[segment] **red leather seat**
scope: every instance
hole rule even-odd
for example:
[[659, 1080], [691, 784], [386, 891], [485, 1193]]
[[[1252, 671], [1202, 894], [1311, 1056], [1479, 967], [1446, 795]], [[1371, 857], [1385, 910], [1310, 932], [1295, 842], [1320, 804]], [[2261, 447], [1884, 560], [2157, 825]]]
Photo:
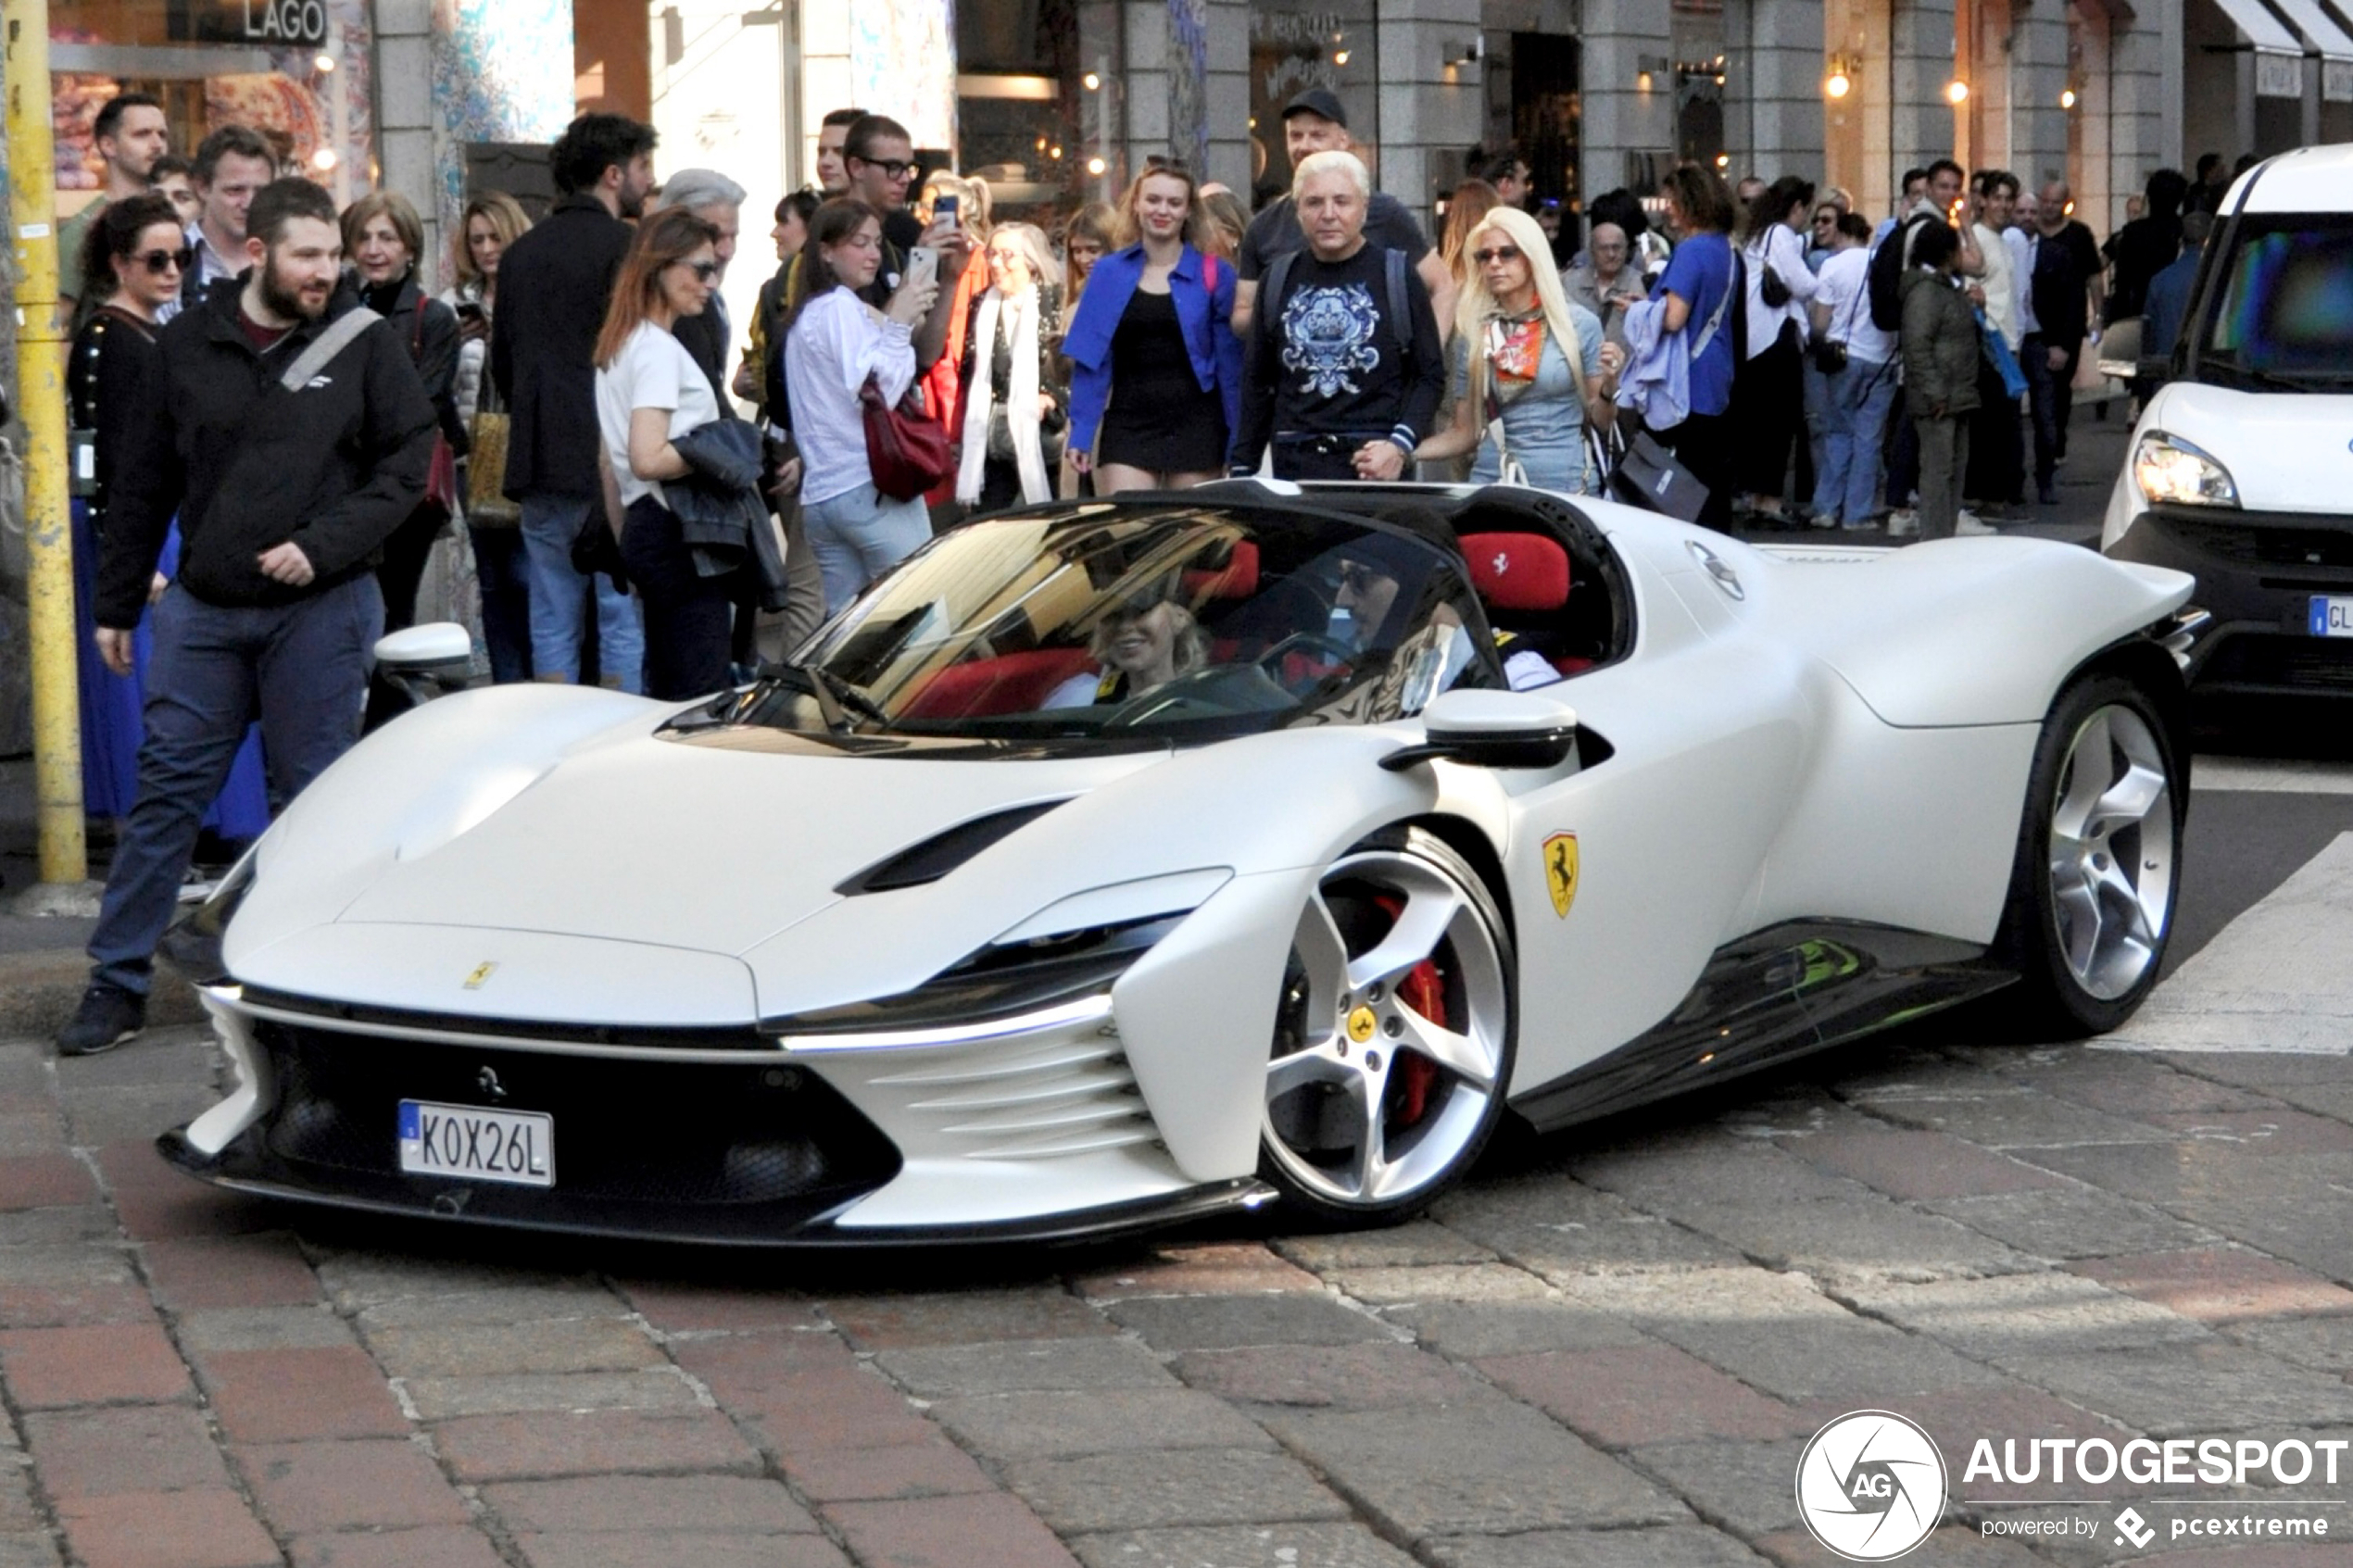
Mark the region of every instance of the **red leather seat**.
[[902, 711], [904, 719], [948, 720], [1035, 711], [1052, 690], [1069, 678], [1093, 666], [1085, 648], [1032, 649], [957, 664], [937, 671]]
[[1254, 541], [1237, 541], [1224, 568], [1187, 569], [1181, 578], [1183, 594], [1196, 605], [1206, 599], [1244, 599], [1257, 595], [1260, 578], [1260, 553]]
[[1555, 541], [1534, 534], [1492, 533], [1462, 535], [1459, 543], [1468, 567], [1472, 586], [1490, 610], [1537, 612], [1559, 611], [1567, 605], [1572, 583], [1570, 561], [1567, 550]]
[[[1573, 583], [1571, 562], [1566, 548], [1554, 540], [1534, 534], [1509, 533], [1463, 534], [1459, 539], [1473, 587], [1498, 630], [1538, 633], [1534, 640], [1541, 650], [1543, 633], [1554, 630], [1547, 621], [1556, 619], [1567, 606]], [[1592, 659], [1571, 655], [1546, 657], [1563, 678], [1592, 668]]]

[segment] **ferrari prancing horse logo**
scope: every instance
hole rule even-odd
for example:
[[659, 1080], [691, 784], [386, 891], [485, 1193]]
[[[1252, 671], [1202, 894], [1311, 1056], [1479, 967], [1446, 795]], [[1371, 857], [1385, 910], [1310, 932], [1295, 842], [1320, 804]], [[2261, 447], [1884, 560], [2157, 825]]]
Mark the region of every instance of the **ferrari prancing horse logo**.
[[1376, 1016], [1371, 1007], [1359, 1005], [1346, 1019], [1346, 1031], [1352, 1042], [1361, 1045], [1371, 1039], [1377, 1025]]
[[1576, 897], [1579, 876], [1579, 848], [1577, 835], [1572, 831], [1550, 834], [1542, 844], [1542, 859], [1547, 887], [1557, 916], [1566, 919]]
[[474, 968], [463, 981], [463, 988], [470, 990], [478, 990], [485, 984], [498, 966], [495, 960], [484, 960]]

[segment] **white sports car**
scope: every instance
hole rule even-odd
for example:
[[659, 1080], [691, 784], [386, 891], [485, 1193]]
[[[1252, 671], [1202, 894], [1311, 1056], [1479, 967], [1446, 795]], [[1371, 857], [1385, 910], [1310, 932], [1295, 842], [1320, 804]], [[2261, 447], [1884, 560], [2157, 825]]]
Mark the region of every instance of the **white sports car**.
[[2165, 944], [2186, 783], [2180, 665], [2188, 577], [2055, 544], [1973, 537], [1898, 550], [1759, 549], [1646, 513], [1522, 489], [1296, 488], [1246, 481], [1189, 493], [1037, 507], [955, 529], [900, 566], [765, 680], [684, 708], [591, 689], [518, 685], [436, 700], [379, 732], [312, 784], [177, 938], [240, 1078], [230, 1097], [160, 1142], [180, 1169], [224, 1185], [301, 1199], [497, 1223], [738, 1242], [824, 1244], [1078, 1235], [1284, 1199], [1320, 1222], [1380, 1222], [1415, 1210], [1465, 1172], [1506, 1109], [1547, 1130], [1729, 1077], [2013, 984], [2040, 1026], [2081, 1033], [2120, 1023], [2152, 985]]

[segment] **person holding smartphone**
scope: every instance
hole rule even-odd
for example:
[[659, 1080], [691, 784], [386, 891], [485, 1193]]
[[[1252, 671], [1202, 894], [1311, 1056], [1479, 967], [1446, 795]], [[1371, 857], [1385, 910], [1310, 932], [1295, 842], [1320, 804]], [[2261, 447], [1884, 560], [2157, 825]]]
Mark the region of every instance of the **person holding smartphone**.
[[[463, 243], [458, 249], [455, 284], [439, 297], [457, 315], [459, 347], [454, 391], [458, 415], [470, 431], [482, 406], [500, 263], [507, 248], [532, 226], [520, 203], [504, 192], [485, 189], [470, 197], [462, 212]], [[532, 666], [528, 577], [521, 532], [515, 524], [491, 525], [469, 515], [466, 525], [479, 592], [481, 628], [494, 683], [508, 684], [531, 679]]]

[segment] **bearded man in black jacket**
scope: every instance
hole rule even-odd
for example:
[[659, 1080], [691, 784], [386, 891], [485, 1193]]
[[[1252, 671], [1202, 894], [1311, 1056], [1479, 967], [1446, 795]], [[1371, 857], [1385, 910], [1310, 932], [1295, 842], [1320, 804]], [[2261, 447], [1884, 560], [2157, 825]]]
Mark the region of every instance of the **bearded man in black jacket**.
[[97, 650], [112, 671], [130, 673], [132, 639], [167, 530], [176, 512], [182, 525], [181, 572], [155, 607], [137, 798], [113, 861], [99, 921], [89, 944], [94, 973], [76, 1017], [57, 1037], [63, 1055], [106, 1050], [142, 1028], [154, 950], [170, 920], [205, 809], [219, 792], [254, 711], [259, 711], [273, 802], [283, 807], [357, 738], [371, 650], [384, 614], [373, 571], [384, 542], [422, 498], [434, 448], [435, 414], [402, 339], [337, 284], [342, 246], [333, 200], [308, 180], [283, 179], [262, 188], [249, 209], [245, 276], [221, 281], [163, 331], [157, 403], [137, 420], [111, 495], [95, 606]]

